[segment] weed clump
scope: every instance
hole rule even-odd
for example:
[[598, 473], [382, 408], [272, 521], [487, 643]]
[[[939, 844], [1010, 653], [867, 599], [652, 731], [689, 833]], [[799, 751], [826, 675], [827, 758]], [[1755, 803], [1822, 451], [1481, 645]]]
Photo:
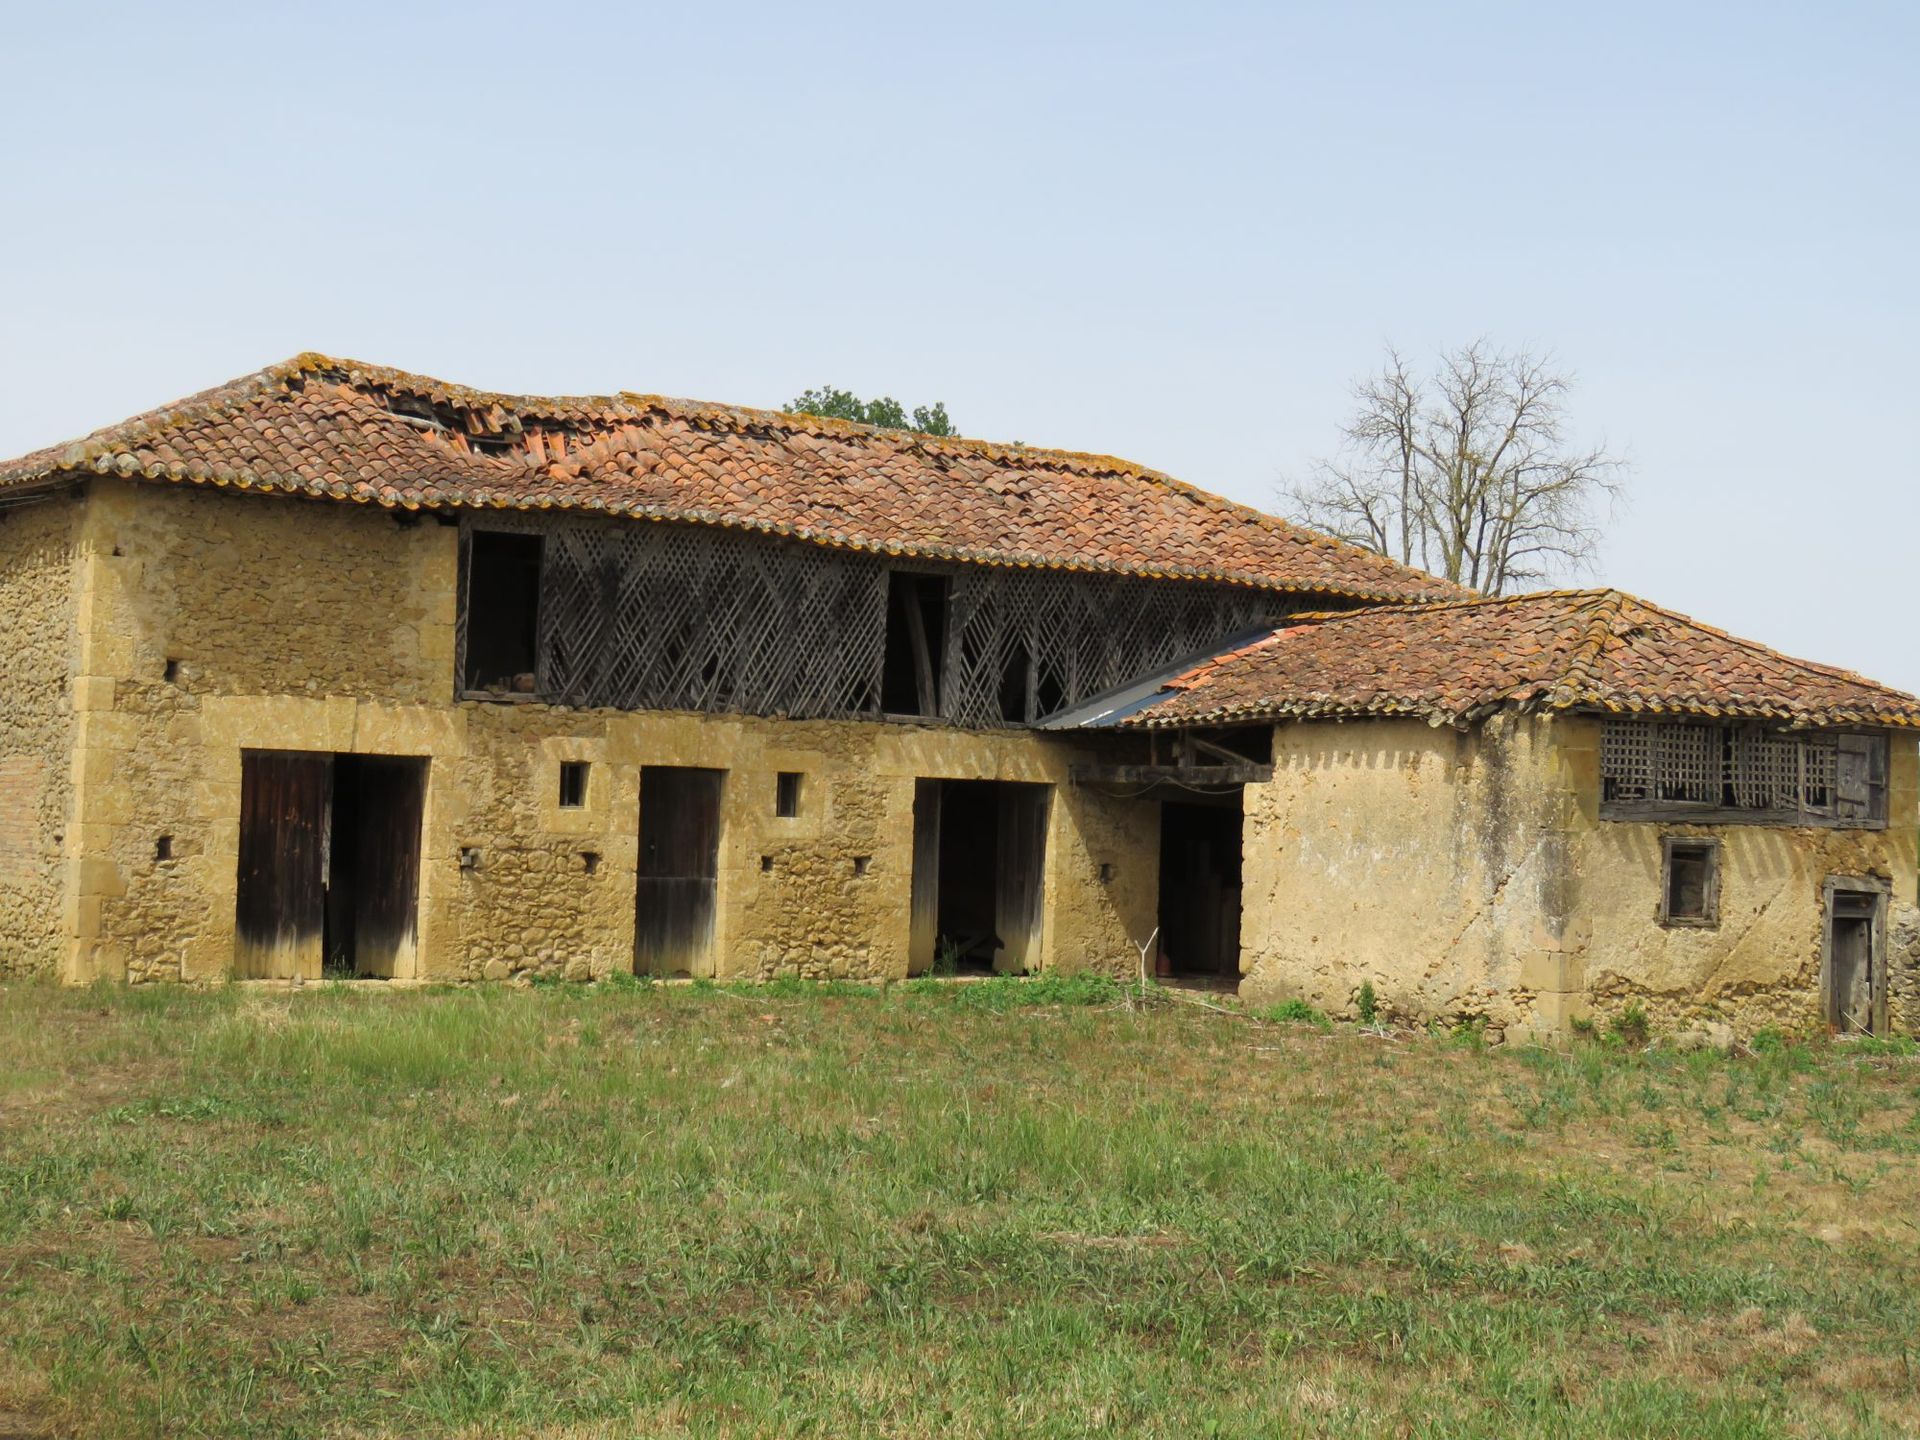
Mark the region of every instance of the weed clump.
[[1330, 1020], [1324, 1013], [1303, 1000], [1295, 997], [1252, 1012], [1257, 1018], [1278, 1023], [1308, 1023], [1324, 1029], [1330, 1027]]
[[1646, 1047], [1651, 1037], [1652, 1029], [1650, 1020], [1643, 1006], [1636, 1000], [1627, 1004], [1613, 1022], [1611, 1032], [1614, 1038], [1627, 1047], [1636, 1049]]
[[1448, 1043], [1471, 1050], [1484, 1051], [1488, 1046], [1488, 1021], [1485, 1015], [1472, 1015], [1461, 1018], [1447, 1033]]
[[1848, 1042], [1847, 1048], [1852, 1055], [1860, 1057], [1877, 1057], [1910, 1058], [1920, 1055], [1920, 1042], [1911, 1036], [1892, 1035], [1888, 1036], [1859, 1035]]
[[1359, 1023], [1363, 1025], [1372, 1025], [1377, 1022], [1379, 1014], [1378, 1000], [1372, 982], [1368, 980], [1363, 982], [1359, 988], [1356, 1000], [1356, 1009]]

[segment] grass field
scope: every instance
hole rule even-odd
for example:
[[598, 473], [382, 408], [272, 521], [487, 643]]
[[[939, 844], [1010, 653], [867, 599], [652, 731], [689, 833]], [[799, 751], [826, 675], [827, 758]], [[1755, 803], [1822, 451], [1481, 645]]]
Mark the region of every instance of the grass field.
[[685, 1435], [1645, 1436], [1898, 1435], [1920, 1430], [1920, 1063], [1911, 1045], [1771, 1046], [1733, 1060], [1590, 1044], [1559, 1054], [1228, 1015], [1167, 1001], [1136, 1011], [1102, 986], [1002, 982], [834, 992], [626, 986], [403, 992], [0, 987], [0, 1436]]

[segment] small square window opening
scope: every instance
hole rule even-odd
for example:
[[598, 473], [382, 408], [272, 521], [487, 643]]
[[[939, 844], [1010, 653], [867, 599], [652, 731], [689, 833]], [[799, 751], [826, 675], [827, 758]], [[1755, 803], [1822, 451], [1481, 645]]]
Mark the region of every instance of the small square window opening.
[[776, 784], [776, 817], [781, 818], [793, 818], [798, 817], [803, 776], [798, 772], [778, 772]]
[[1712, 926], [1718, 923], [1719, 849], [1717, 841], [1667, 838], [1663, 841], [1664, 864], [1661, 918], [1663, 924], [1685, 926]]
[[559, 773], [559, 804], [561, 808], [583, 808], [586, 802], [590, 763], [583, 761], [567, 761], [561, 763]]

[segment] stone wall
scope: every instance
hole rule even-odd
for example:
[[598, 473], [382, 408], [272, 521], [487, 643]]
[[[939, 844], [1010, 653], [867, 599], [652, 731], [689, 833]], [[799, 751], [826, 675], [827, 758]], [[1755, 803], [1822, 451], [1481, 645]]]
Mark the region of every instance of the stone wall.
[[[915, 778], [1031, 780], [1052, 785], [1041, 965], [1130, 971], [1156, 908], [1157, 811], [1072, 788], [1066, 769], [1083, 752], [1058, 738], [886, 722], [814, 722], [453, 701], [456, 531], [356, 507], [101, 481], [91, 487], [81, 549], [89, 618], [80, 657], [86, 850], [80, 865], [83, 906], [69, 934], [69, 978], [218, 979], [231, 973], [243, 749], [425, 756], [429, 765], [415, 978], [480, 979], [531, 971], [578, 977], [631, 968], [641, 772], [646, 765], [695, 765], [725, 770], [717, 927], [701, 972], [727, 976], [889, 977], [905, 975]], [[586, 804], [559, 806], [561, 762], [589, 762]], [[804, 774], [800, 815], [774, 815], [775, 775]]]
[[[1136, 829], [1112, 825], [1104, 801], [1066, 783], [1073, 747], [1013, 732], [980, 733], [885, 722], [799, 722], [686, 714], [569, 711], [542, 706], [463, 705], [467, 742], [456, 789], [477, 799], [429, 861], [438, 866], [463, 848], [477, 853], [474, 867], [460, 873], [456, 943], [438, 950], [456, 973], [469, 977], [537, 968], [580, 974], [631, 968], [642, 767], [685, 764], [724, 770], [718, 910], [712, 951], [695, 973], [742, 978], [903, 978], [907, 971], [914, 781], [922, 777], [1031, 781], [1053, 785], [1041, 954], [1043, 968], [1124, 970], [1128, 936], [1156, 904], [1153, 890], [1100, 884], [1100, 867], [1152, 876], [1153, 816]], [[589, 804], [576, 812], [556, 806], [561, 760], [589, 761]], [[789, 819], [775, 814], [776, 776], [783, 771], [802, 775], [800, 813]], [[590, 873], [582, 856], [599, 857]]]
[[[77, 907], [68, 934], [68, 978], [194, 978], [227, 973], [231, 957], [233, 874], [239, 807], [239, 746], [300, 748], [320, 734], [341, 752], [354, 750], [355, 696], [397, 703], [451, 701], [456, 550], [453, 528], [369, 508], [103, 479], [88, 484], [80, 535], [81, 633], [76, 689], [79, 828], [85, 849], [75, 862]], [[216, 704], [240, 695], [263, 698], [254, 710]]]
[[70, 683], [77, 641], [74, 542], [78, 508], [65, 496], [0, 511], [0, 977], [57, 974], [62, 959], [67, 871], [65, 854], [71, 817], [74, 720]]
[[[1805, 1032], [1818, 1028], [1824, 881], [1831, 875], [1877, 877], [1891, 890], [1889, 945], [1893, 1029], [1920, 1027], [1915, 864], [1920, 778], [1912, 737], [1894, 737], [1887, 831], [1612, 822], [1599, 819], [1598, 720], [1587, 717], [1500, 717], [1470, 732], [1388, 720], [1282, 726], [1276, 733], [1274, 780], [1246, 789], [1243, 996], [1262, 1003], [1294, 996], [1351, 1015], [1360, 984], [1370, 981], [1382, 1006], [1411, 1019], [1483, 1019], [1490, 1027], [1559, 1031], [1578, 1019], [1608, 1022], [1636, 1003], [1660, 1030], [1724, 1021], [1745, 1035], [1767, 1025]], [[1721, 844], [1720, 920], [1713, 928], [1664, 927], [1659, 921], [1663, 835], [1708, 835]]]

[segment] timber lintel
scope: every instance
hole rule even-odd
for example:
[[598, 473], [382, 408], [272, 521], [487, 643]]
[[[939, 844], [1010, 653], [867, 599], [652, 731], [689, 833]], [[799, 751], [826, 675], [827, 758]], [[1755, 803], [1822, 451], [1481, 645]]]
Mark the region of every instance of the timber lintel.
[[1115, 765], [1083, 764], [1069, 766], [1069, 777], [1075, 783], [1100, 783], [1138, 785], [1169, 783], [1185, 785], [1228, 785], [1266, 782], [1272, 780], [1273, 766], [1248, 762], [1232, 764], [1197, 765]]

